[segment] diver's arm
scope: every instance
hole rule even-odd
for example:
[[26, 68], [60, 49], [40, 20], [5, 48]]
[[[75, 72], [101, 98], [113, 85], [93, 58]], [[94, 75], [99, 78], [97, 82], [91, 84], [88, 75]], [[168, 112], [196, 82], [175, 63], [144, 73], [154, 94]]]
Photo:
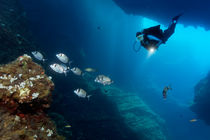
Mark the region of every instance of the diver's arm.
[[158, 38], [152, 35], [147, 35], [147, 38], [150, 40], [154, 40], [158, 42], [162, 42], [161, 39]]
[[147, 37], [149, 40], [153, 40], [157, 42], [156, 46], [158, 47], [164, 42], [162, 40], [152, 35], [147, 35]]

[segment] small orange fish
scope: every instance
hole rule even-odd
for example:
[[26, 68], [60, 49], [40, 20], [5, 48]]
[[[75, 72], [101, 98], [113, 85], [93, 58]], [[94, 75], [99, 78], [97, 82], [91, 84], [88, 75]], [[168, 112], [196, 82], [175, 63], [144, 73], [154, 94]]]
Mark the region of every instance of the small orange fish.
[[45, 72], [41, 72], [42, 76], [44, 73]]
[[191, 119], [190, 122], [196, 122], [198, 120], [196, 119]]

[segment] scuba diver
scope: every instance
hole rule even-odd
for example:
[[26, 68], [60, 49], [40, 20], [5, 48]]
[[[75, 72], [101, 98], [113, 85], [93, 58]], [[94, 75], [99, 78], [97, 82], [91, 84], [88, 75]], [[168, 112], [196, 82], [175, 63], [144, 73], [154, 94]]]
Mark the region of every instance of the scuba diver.
[[[176, 25], [178, 20], [182, 14], [180, 14], [172, 18], [172, 22], [171, 23], [167, 29], [163, 31], [164, 30], [160, 29], [160, 25], [155, 26], [145, 29], [141, 32], [137, 32], [136, 35], [136, 40], [134, 44], [133, 48], [135, 52], [139, 52], [142, 45], [145, 49], [146, 49], [151, 52], [153, 52], [158, 49], [161, 44], [165, 44], [166, 42], [171, 36], [174, 33]], [[140, 44], [138, 48], [136, 48], [136, 44], [139, 40]]]
[[172, 90], [171, 86], [165, 86], [162, 92], [164, 100], [165, 98], [166, 100], [167, 96], [168, 90]]

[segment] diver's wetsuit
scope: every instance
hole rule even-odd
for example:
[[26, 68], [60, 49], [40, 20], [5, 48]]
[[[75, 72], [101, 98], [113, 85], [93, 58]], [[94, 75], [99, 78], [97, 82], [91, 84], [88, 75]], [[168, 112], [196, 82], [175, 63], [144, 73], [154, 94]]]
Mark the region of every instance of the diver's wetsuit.
[[[160, 29], [160, 25], [156, 25], [158, 26], [151, 27], [143, 30], [142, 35], [143, 33], [143, 38], [145, 38], [141, 41], [141, 45], [147, 49], [152, 46], [155, 47], [156, 50], [158, 48], [157, 44], [160, 42], [164, 42], [163, 41], [162, 39], [164, 38], [163, 33], [164, 32]], [[152, 39], [148, 37], [151, 36], [156, 37], [156, 39]]]
[[158, 48], [160, 44], [164, 43], [165, 45], [165, 43], [170, 37], [173, 33], [174, 33], [177, 22], [177, 21], [182, 14], [178, 14], [180, 15], [176, 16], [172, 19], [172, 23], [170, 25], [167, 29], [163, 31], [164, 30], [160, 29], [160, 25], [155, 26], [145, 29], [141, 32], [137, 32], [136, 36], [143, 34], [143, 38], [145, 39], [141, 40], [141, 44], [144, 48], [148, 49], [152, 46], [156, 49]]

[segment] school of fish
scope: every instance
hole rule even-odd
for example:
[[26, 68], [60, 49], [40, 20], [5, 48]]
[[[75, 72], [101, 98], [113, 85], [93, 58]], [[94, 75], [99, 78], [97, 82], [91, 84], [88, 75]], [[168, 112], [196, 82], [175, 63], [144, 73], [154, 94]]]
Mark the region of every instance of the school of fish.
[[[59, 53], [55, 55], [57, 59], [58, 59], [60, 63], [54, 63], [49, 65], [50, 68], [55, 72], [59, 74], [65, 74], [63, 75], [67, 76], [67, 73], [71, 71], [74, 75], [81, 76], [83, 76], [85, 74], [81, 69], [77, 67], [72, 67], [71, 69], [71, 64], [72, 62], [66, 54], [62, 53]], [[103, 75], [99, 75], [93, 80], [97, 83], [104, 85], [104, 86], [112, 84], [114, 82], [107, 76]], [[87, 98], [89, 101], [89, 98], [93, 95], [89, 95], [85, 90], [81, 88], [78, 88], [73, 91], [75, 94], [76, 95], [81, 98]], [[32, 52], [31, 52], [34, 57], [35, 58], [40, 61], [45, 61], [48, 59], [44, 59], [44, 57], [42, 53], [38, 51], [34, 51]], [[84, 71], [87, 72], [91, 73], [96, 72], [96, 69], [90, 68], [85, 68]]]

